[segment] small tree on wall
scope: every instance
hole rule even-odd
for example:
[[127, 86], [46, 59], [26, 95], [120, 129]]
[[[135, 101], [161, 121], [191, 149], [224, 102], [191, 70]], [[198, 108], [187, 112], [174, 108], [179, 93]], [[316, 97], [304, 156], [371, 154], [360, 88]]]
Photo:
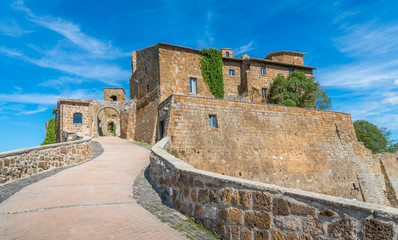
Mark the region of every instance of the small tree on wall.
[[270, 91], [269, 102], [276, 104], [281, 104], [287, 106], [291, 106], [307, 108], [316, 108], [324, 110], [331, 108], [331, 102], [325, 91], [320, 87], [319, 83], [314, 81], [313, 77], [308, 77], [305, 73], [296, 71], [290, 74], [287, 78], [280, 74], [276, 77], [271, 85]]
[[48, 122], [47, 127], [45, 139], [41, 145], [44, 145], [51, 144], [55, 143], [55, 118], [51, 118]]
[[115, 137], [116, 135], [116, 126], [114, 122], [109, 122], [107, 127], [109, 132], [111, 132]]
[[221, 51], [213, 48], [207, 49], [202, 49], [202, 53], [201, 68], [203, 78], [209, 88], [210, 91], [214, 97], [222, 99], [224, 96], [224, 90], [223, 77], [222, 68], [223, 64], [222, 59], [222, 55]]

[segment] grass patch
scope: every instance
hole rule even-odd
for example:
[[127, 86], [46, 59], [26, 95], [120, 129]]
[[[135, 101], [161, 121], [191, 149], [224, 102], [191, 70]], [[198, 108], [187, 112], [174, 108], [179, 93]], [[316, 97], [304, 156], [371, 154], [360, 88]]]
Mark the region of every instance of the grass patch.
[[152, 146], [153, 148], [153, 145], [145, 142], [133, 141], [133, 143], [139, 146], [144, 147], [150, 149]]
[[199, 224], [198, 224], [191, 218], [187, 218], [189, 219], [183, 220], [185, 221], [192, 225], [194, 228], [194, 230], [199, 230], [204, 232], [210, 236], [211, 236], [216, 239], [221, 239], [218, 237], [212, 232], [206, 229]]

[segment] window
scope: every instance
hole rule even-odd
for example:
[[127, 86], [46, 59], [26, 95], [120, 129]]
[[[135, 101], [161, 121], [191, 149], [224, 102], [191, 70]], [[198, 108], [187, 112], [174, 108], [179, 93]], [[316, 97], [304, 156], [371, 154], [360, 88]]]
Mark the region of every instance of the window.
[[226, 57], [229, 57], [229, 52], [226, 52]]
[[82, 114], [80, 113], [74, 113], [73, 116], [73, 124], [82, 124]]
[[265, 99], [267, 98], [267, 88], [262, 88], [262, 98]]
[[235, 71], [232, 69], [229, 70], [229, 75], [231, 76], [235, 76]]
[[149, 93], [150, 89], [149, 83], [146, 83], [146, 89], [147, 95]]
[[209, 119], [210, 127], [215, 128], [217, 128], [218, 127], [216, 115], [209, 115]]
[[265, 75], [266, 74], [265, 67], [266, 66], [261, 66], [261, 75]]
[[190, 78], [190, 93], [197, 94], [197, 82], [196, 78]]
[[117, 101], [117, 96], [114, 95], [110, 97], [112, 100], [113, 101]]
[[293, 70], [289, 70], [289, 75], [293, 72], [295, 71]]

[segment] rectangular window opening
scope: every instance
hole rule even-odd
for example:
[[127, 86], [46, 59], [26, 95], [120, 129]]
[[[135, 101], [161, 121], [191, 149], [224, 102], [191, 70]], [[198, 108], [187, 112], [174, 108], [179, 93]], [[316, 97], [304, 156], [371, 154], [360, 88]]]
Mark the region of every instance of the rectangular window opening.
[[265, 66], [261, 66], [261, 75], [265, 75], [266, 73]]
[[197, 94], [197, 79], [195, 78], [190, 78], [190, 93]]
[[146, 87], [147, 95], [150, 91], [150, 88], [149, 83], [146, 83]]
[[267, 88], [262, 88], [262, 98], [265, 99], [267, 98]]
[[235, 76], [235, 71], [232, 69], [229, 70], [229, 75], [231, 76]]
[[209, 121], [210, 127], [214, 128], [218, 128], [217, 118], [216, 115], [209, 115]]

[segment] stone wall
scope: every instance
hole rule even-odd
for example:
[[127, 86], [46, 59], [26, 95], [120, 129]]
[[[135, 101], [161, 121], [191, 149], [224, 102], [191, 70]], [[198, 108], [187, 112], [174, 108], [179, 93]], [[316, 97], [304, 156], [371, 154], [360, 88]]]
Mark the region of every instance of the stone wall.
[[92, 157], [92, 145], [91, 138], [85, 136], [83, 139], [74, 141], [47, 145], [22, 149], [0, 153], [0, 184], [13, 180], [36, 174], [48, 170], [64, 166], [73, 165], [73, 164], [82, 162]]
[[125, 92], [123, 88], [104, 88], [104, 101], [114, 101], [112, 97], [116, 97], [116, 101], [125, 101]]
[[207, 229], [224, 239], [240, 239], [244, 240], [263, 239], [299, 240], [332, 239], [390, 240], [397, 239], [398, 225], [398, 210], [393, 208], [293, 189], [285, 188], [204, 171], [195, 169], [190, 165], [166, 152], [164, 148], [171, 137], [166, 137], [154, 146], [150, 157], [150, 173], [153, 183], [164, 193], [168, 195], [167, 199], [175, 208], [185, 215], [193, 218]]
[[[293, 188], [374, 203], [390, 205], [384, 193], [386, 187], [380, 164], [373, 159], [373, 155], [357, 141], [350, 114], [289, 107], [277, 105], [229, 101], [188, 96], [172, 95], [168, 108], [169, 112], [160, 113], [159, 118], [164, 118], [163, 114], [168, 114], [167, 134], [172, 137], [171, 151], [175, 152], [182, 159], [196, 168], [236, 177]], [[215, 115], [217, 119], [217, 129], [209, 126], [209, 115]], [[353, 189], [353, 183], [359, 183], [359, 189]]]
[[159, 50], [160, 87], [160, 102], [161, 102], [172, 94], [183, 94], [190, 95], [190, 78], [195, 78], [197, 81], [197, 94], [195, 95], [206, 97], [213, 97], [203, 79], [202, 73], [200, 68], [201, 64], [200, 62], [202, 58], [201, 51], [189, 48], [183, 48], [176, 46], [164, 45], [160, 45]]

